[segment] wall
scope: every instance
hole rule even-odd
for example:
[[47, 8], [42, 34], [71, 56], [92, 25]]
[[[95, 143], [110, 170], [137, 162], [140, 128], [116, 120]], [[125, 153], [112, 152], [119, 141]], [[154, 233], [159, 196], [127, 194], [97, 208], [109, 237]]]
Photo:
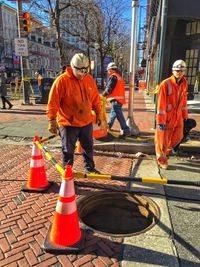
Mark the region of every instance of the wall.
[[179, 17], [183, 18], [181, 19], [188, 18], [193, 18], [200, 19], [200, 0], [168, 0], [168, 16]]

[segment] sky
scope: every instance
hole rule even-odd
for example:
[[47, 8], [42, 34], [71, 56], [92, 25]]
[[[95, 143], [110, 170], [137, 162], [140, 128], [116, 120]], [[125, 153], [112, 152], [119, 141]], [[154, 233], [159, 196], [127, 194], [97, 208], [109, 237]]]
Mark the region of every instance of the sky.
[[[16, 1], [2, 0], [0, 0], [0, 2], [3, 2], [11, 6], [16, 7]], [[138, 0], [139, 6], [146, 6], [147, 2], [147, 0]], [[131, 16], [131, 6], [132, 0], [130, 0], [130, 8], [127, 12], [128, 16], [132, 17]], [[115, 1], [120, 1], [118, 0], [117, 0]]]
[[[145, 8], [147, 4], [147, 0], [138, 0], [139, 7], [138, 10], [138, 27], [142, 27], [145, 21], [146, 13], [146, 8]], [[131, 23], [132, 15], [132, 0], [128, 0], [130, 1], [130, 8], [126, 11], [126, 15], [125, 15], [128, 19], [129, 21], [129, 18]], [[16, 1], [2, 0], [0, 0], [0, 2], [3, 2], [15, 8], [16, 8]], [[115, 0], [118, 1], [120, 0]]]

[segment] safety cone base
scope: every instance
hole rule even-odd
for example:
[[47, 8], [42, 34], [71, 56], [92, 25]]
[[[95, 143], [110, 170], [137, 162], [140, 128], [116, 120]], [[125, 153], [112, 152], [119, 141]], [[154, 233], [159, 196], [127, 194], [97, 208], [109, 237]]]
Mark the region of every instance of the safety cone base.
[[21, 191], [28, 192], [44, 192], [48, 190], [53, 184], [55, 182], [48, 182], [48, 185], [44, 187], [38, 188], [33, 188], [27, 187], [27, 186], [26, 184], [22, 185]]
[[69, 247], [62, 246], [54, 244], [50, 241], [50, 239], [51, 225], [48, 231], [47, 235], [44, 241], [42, 248], [43, 248], [45, 252], [52, 253], [64, 253], [68, 252], [73, 254], [77, 254], [79, 252], [84, 248], [85, 240], [85, 232], [82, 228], [81, 231], [81, 239], [76, 243]]

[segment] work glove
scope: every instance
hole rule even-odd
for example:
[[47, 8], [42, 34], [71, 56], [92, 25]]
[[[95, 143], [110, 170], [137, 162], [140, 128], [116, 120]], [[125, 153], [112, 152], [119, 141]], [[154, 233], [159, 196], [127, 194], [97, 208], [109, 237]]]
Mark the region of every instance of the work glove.
[[160, 130], [164, 131], [165, 129], [166, 131], [166, 125], [164, 124], [158, 124]]
[[57, 127], [58, 129], [57, 121], [55, 120], [50, 120], [49, 122], [48, 129], [52, 134], [57, 135]]

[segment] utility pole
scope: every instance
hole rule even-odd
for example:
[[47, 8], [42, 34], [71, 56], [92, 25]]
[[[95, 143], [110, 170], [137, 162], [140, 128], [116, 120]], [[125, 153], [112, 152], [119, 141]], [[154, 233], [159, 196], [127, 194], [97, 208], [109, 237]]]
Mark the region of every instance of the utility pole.
[[131, 135], [135, 135], [136, 137], [139, 133], [139, 130], [137, 126], [134, 121], [133, 116], [133, 105], [134, 95], [135, 79], [136, 63], [137, 35], [137, 27], [138, 7], [138, 0], [132, 0], [132, 22], [131, 41], [131, 45], [130, 64], [129, 83], [129, 95], [128, 112], [127, 125], [129, 126], [131, 133]]
[[[28, 58], [23, 58], [25, 57], [20, 56], [21, 75], [21, 80], [23, 92], [23, 100], [22, 105], [32, 105], [32, 104], [29, 99], [29, 87], [28, 83], [24, 81], [24, 77], [25, 77], [27, 73], [28, 63]], [[20, 24], [21, 24], [23, 10], [22, 6], [22, 2], [21, 0], [17, 0], [17, 11], [18, 29], [18, 35], [20, 39], [22, 37]], [[25, 37], [27, 38], [27, 34]]]
[[[157, 85], [161, 82], [163, 66], [163, 62], [164, 48], [166, 32], [167, 24], [167, 16], [168, 4], [168, 0], [162, 0], [162, 4], [161, 21], [161, 29], [159, 47], [158, 65], [158, 70], [156, 79], [156, 83]], [[154, 119], [154, 130], [156, 127], [156, 122], [157, 104], [157, 95], [156, 93], [155, 102]]]

